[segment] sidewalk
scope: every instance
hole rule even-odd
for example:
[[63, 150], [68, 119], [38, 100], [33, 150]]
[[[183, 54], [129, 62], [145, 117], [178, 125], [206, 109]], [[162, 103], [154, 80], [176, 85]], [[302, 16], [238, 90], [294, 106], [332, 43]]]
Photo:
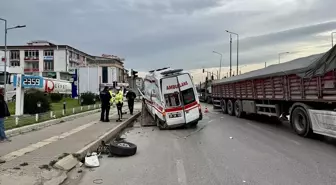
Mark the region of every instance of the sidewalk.
[[[33, 185], [37, 182], [47, 181], [49, 175], [49, 177], [57, 175], [53, 170], [50, 171], [39, 168], [43, 165], [48, 165], [51, 161], [56, 160], [65, 153], [74, 153], [101, 136], [111, 129], [119, 125], [115, 121], [117, 117], [116, 109], [111, 109], [110, 114], [110, 118], [111, 122], [107, 123], [98, 121], [100, 117], [100, 113], [90, 115], [66, 122], [48, 127], [40, 130], [17, 136], [11, 138], [13, 142], [7, 143], [0, 143], [0, 158], [6, 160], [6, 163], [0, 165], [0, 184], [9, 184], [13, 185], [18, 184], [29, 184]], [[137, 103], [135, 105], [135, 112], [140, 111], [141, 104]], [[128, 114], [122, 117], [126, 120], [131, 116]], [[124, 110], [128, 111], [127, 106], [124, 106]], [[29, 165], [19, 166], [25, 163]]]

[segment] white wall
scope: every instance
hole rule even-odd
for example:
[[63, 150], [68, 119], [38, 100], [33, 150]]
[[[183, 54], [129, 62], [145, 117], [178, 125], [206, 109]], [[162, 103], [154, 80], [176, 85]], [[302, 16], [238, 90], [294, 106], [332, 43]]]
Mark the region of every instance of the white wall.
[[64, 49], [60, 49], [58, 50], [54, 50], [54, 71], [59, 72], [66, 72], [66, 66], [67, 62], [66, 57], [66, 50]]
[[79, 68], [79, 93], [89, 92], [93, 92], [94, 93], [99, 94], [99, 74], [101, 74], [101, 68], [93, 67], [86, 67], [84, 68]]

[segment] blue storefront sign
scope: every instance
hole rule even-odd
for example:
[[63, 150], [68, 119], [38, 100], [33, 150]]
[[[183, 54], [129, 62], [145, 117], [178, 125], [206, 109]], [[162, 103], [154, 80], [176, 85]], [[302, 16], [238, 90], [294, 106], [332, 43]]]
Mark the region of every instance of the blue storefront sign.
[[44, 56], [44, 60], [53, 60], [54, 59], [53, 56]]
[[76, 68], [73, 75], [72, 73], [72, 80], [73, 78], [72, 83], [72, 98], [78, 97], [78, 91], [77, 93], [78, 85], [78, 71]]

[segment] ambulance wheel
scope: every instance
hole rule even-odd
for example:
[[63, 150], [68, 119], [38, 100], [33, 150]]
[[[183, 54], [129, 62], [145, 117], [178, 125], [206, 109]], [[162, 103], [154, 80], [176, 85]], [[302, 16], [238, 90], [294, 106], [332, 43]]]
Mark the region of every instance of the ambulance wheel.
[[197, 127], [198, 121], [196, 121], [191, 123], [190, 122], [190, 127], [193, 128], [193, 127]]
[[234, 116], [234, 106], [232, 100], [228, 100], [227, 103], [227, 111], [229, 115]]
[[164, 122], [163, 124], [157, 116], [155, 118], [155, 122], [159, 129], [162, 130], [166, 130], [167, 128], [167, 124]]

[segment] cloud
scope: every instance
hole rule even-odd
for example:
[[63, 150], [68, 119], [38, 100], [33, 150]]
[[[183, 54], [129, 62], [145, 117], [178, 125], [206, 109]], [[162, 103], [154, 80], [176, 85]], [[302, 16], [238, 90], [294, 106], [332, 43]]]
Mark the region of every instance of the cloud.
[[[330, 40], [330, 31], [336, 29], [336, 13], [335, 9], [336, 1], [332, 0], [227, 0], [101, 0], [32, 0], [28, 1], [20, 0], [3, 1], [0, 7], [1, 17], [8, 20], [9, 25], [26, 24], [28, 28], [17, 30], [10, 30], [8, 40], [8, 44], [23, 44], [30, 40], [40, 39], [47, 40], [60, 44], [68, 44], [90, 54], [99, 55], [103, 53], [118, 55], [126, 59], [126, 67], [143, 71], [164, 66], [188, 69], [210, 68], [219, 66], [219, 56], [212, 53], [213, 50], [223, 53], [223, 66], [227, 67], [229, 63], [229, 35], [225, 32], [226, 28], [240, 34], [240, 50], [239, 61], [241, 65], [252, 64], [262, 66], [265, 62], [270, 63], [277, 62], [278, 52], [291, 51], [289, 55], [283, 56], [282, 61], [306, 55], [322, 52], [329, 48]], [[234, 36], [232, 64], [236, 66], [236, 44]], [[3, 43], [3, 37], [0, 37], [0, 43]]]

